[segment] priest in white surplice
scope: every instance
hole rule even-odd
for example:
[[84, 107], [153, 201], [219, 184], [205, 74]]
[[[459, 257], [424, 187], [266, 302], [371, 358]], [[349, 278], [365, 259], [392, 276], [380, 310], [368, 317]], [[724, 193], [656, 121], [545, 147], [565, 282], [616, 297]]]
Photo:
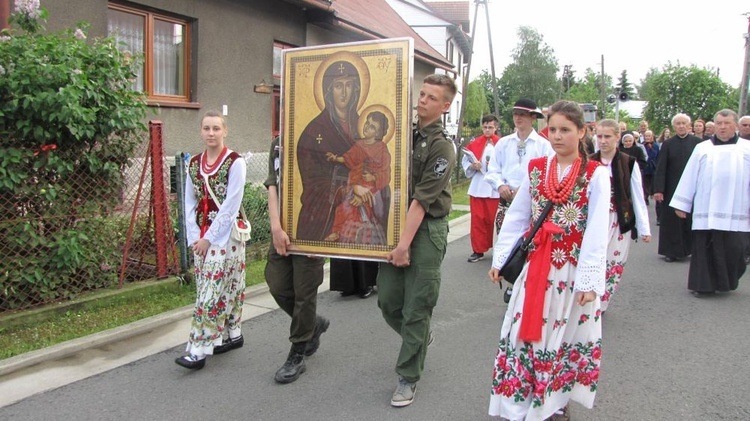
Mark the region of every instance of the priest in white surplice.
[[733, 110], [725, 109], [717, 112], [714, 118], [716, 133], [710, 139], [697, 145], [689, 159], [670, 204], [680, 218], [685, 218], [688, 213], [692, 213], [692, 253], [687, 288], [697, 295], [712, 294], [717, 291], [725, 292], [737, 289], [739, 279], [745, 272], [743, 237], [750, 231], [750, 141], [737, 137], [738, 116]]

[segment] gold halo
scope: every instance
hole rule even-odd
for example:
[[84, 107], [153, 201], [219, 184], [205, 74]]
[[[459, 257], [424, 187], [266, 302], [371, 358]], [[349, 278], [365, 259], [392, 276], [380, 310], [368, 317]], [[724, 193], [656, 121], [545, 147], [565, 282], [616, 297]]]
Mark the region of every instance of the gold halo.
[[351, 52], [345, 51], [341, 51], [332, 54], [322, 61], [315, 74], [314, 83], [315, 88], [314, 93], [315, 100], [319, 109], [322, 110], [325, 108], [325, 102], [323, 88], [323, 76], [327, 68], [336, 61], [346, 61], [353, 65], [359, 74], [360, 80], [360, 97], [357, 105], [357, 109], [361, 108], [365, 102], [367, 96], [369, 92], [370, 82], [370, 78], [369, 69], [361, 57]]
[[366, 123], [367, 115], [374, 111], [378, 111], [384, 114], [388, 122], [389, 129], [383, 137], [383, 142], [386, 143], [393, 138], [395, 131], [395, 119], [392, 113], [388, 108], [383, 105], [378, 104], [374, 104], [367, 107], [361, 111], [358, 124], [358, 133], [361, 138], [365, 123]]

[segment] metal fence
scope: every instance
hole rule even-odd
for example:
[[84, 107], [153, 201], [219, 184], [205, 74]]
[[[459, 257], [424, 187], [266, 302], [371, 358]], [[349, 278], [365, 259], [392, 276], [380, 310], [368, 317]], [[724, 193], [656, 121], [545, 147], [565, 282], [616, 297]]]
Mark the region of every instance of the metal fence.
[[[133, 158], [121, 166], [118, 193], [113, 195], [102, 194], [102, 181], [83, 170], [73, 169], [73, 176], [62, 179], [49, 173], [27, 181], [33, 185], [22, 192], [0, 189], [0, 312], [27, 309], [49, 303], [73, 299], [88, 291], [121, 287], [126, 283], [158, 279], [186, 272], [193, 258], [182, 234], [183, 217], [181, 209], [187, 153], [165, 158], [163, 151], [161, 122], [151, 122], [150, 134]], [[247, 245], [248, 261], [264, 259], [271, 237], [267, 206], [267, 194], [263, 182], [267, 175], [268, 151], [245, 153], [247, 172], [243, 206], [253, 226], [253, 237]], [[458, 182], [466, 178], [458, 165], [453, 180]]]

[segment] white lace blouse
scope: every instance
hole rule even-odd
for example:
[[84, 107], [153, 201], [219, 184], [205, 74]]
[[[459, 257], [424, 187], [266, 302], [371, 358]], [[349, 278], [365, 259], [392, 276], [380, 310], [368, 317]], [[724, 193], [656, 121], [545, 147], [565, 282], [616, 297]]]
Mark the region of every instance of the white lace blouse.
[[[600, 296], [605, 293], [606, 254], [608, 242], [609, 211], [610, 199], [610, 178], [606, 167], [600, 166], [594, 171], [587, 189], [588, 203], [586, 219], [586, 229], [583, 235], [575, 276], [575, 290], [583, 292], [594, 291]], [[499, 269], [504, 263], [517, 240], [522, 235], [529, 229], [531, 218], [531, 209], [530, 180], [527, 174], [507, 212], [493, 251], [493, 267]], [[561, 178], [566, 174], [558, 172]], [[548, 157], [548, 165], [552, 157]]]

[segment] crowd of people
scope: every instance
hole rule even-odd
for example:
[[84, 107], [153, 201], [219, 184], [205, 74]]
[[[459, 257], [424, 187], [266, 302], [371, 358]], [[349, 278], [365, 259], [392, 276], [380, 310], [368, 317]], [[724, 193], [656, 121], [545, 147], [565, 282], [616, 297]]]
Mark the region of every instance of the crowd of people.
[[[658, 252], [669, 263], [691, 258], [687, 288], [699, 297], [734, 290], [745, 271], [750, 242], [750, 115], [739, 118], [733, 110], [719, 110], [709, 123], [678, 113], [657, 138], [644, 120], [631, 132], [624, 124], [608, 118], [587, 126], [579, 104], [559, 100], [543, 113], [531, 99], [518, 99], [513, 108], [514, 132], [499, 138], [497, 117], [489, 114], [482, 119], [483, 133], [458, 152], [465, 174], [470, 178], [471, 248], [470, 263], [480, 262], [491, 249], [493, 254], [488, 275], [493, 283], [503, 283], [504, 265], [516, 251], [520, 239], [534, 231], [522, 271], [502, 296], [507, 305], [492, 371], [489, 414], [511, 420], [569, 419], [569, 400], [593, 407], [602, 357], [602, 318], [619, 286], [632, 240], [651, 241], [648, 205], [654, 200], [659, 225]], [[356, 293], [368, 298], [377, 285], [378, 305], [385, 321], [400, 337], [401, 345], [396, 361], [397, 385], [390, 404], [399, 408], [413, 403], [433, 334], [430, 321], [440, 290], [440, 267], [447, 248], [448, 214], [451, 206], [450, 179], [457, 155], [439, 120], [457, 92], [453, 80], [443, 75], [429, 75], [421, 86], [413, 135], [409, 205], [399, 242], [382, 263], [342, 259], [331, 260], [331, 283], [345, 295]], [[208, 357], [243, 347], [241, 324], [245, 271], [245, 244], [233, 233], [240, 221], [246, 161], [224, 144], [229, 129], [222, 114], [208, 111], [201, 120], [200, 131], [205, 150], [188, 161], [185, 195], [185, 221], [188, 241], [194, 254], [197, 297], [185, 355], [176, 359], [176, 364], [189, 369], [203, 369]], [[289, 253], [290, 240], [280, 221], [278, 188], [280, 164], [279, 138], [271, 144], [266, 182], [272, 239], [264, 273], [272, 297], [291, 319], [289, 337], [292, 349], [274, 377], [279, 384], [295, 382], [306, 370], [306, 358], [314, 354], [331, 322], [316, 311], [317, 290], [323, 281], [324, 258]], [[537, 133], [533, 122], [546, 117], [546, 129]], [[332, 76], [329, 89], [352, 74]], [[333, 181], [351, 184], [351, 174], [344, 174]], [[331, 227], [314, 235], [322, 238], [336, 231]], [[376, 126], [369, 146], [378, 142]], [[330, 217], [337, 211], [332, 207], [323, 209]], [[342, 163], [327, 156], [332, 166]]]
[[[750, 116], [739, 117], [733, 110], [719, 110], [708, 123], [679, 112], [657, 137], [644, 119], [635, 130], [628, 130], [627, 122], [607, 119], [586, 126], [579, 105], [563, 100], [551, 106], [544, 117], [532, 100], [520, 99], [513, 108], [514, 133], [500, 139], [483, 124], [483, 134], [468, 143], [473, 155], [490, 157], [477, 166], [469, 153], [461, 157], [465, 174], [470, 180], [472, 253], [467, 261], [473, 264], [484, 257], [488, 227], [498, 230], [489, 276], [494, 283], [502, 283], [504, 265], [516, 251], [519, 237], [534, 235], [522, 272], [502, 297], [509, 305], [503, 321], [492, 379], [490, 414], [511, 420], [532, 419], [569, 420], [568, 402], [572, 399], [589, 408], [593, 405], [601, 358], [601, 320], [619, 286], [627, 259], [631, 239], [651, 242], [648, 206], [654, 203], [659, 228], [658, 253], [667, 263], [691, 258], [687, 287], [698, 298], [736, 289], [750, 256]], [[473, 217], [477, 191], [486, 197], [500, 197], [493, 227], [486, 217]], [[548, 125], [538, 133], [532, 127], [533, 120], [546, 117]], [[542, 210], [551, 201], [552, 211], [540, 221]], [[482, 122], [498, 120], [490, 114]], [[527, 122], [516, 117], [530, 116]]]

